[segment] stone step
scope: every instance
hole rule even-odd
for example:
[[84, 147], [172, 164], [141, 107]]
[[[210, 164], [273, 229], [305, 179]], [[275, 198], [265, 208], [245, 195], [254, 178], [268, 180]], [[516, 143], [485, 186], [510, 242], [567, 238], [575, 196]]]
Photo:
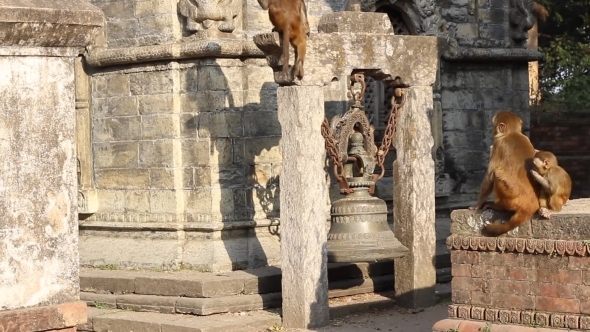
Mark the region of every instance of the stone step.
[[[128, 294], [103, 294], [82, 291], [79, 298], [91, 306], [100, 308], [119, 309], [138, 311], [148, 311], [164, 313], [172, 313], [202, 315], [208, 315], [231, 312], [260, 310], [268, 308], [276, 308], [281, 306], [281, 293], [251, 294], [246, 295], [242, 294], [208, 298], [198, 297], [188, 297], [181, 295], [172, 296], [158, 295]], [[380, 292], [392, 289], [392, 281], [393, 277], [390, 275], [378, 277], [374, 279], [364, 279], [360, 284], [354, 280], [344, 280], [330, 284], [329, 298], [334, 298], [369, 293]]]
[[256, 332], [263, 331], [273, 326], [280, 326], [281, 319], [278, 313], [264, 311], [234, 314], [223, 314], [203, 317], [177, 314], [168, 314], [148, 312], [135, 312], [131, 311], [89, 308], [87, 324], [77, 325], [77, 331], [92, 332], [149, 332], [153, 331], [164, 332]]
[[[281, 280], [280, 267], [265, 267], [259, 269], [235, 271], [224, 273], [206, 273], [189, 270], [174, 271], [116, 270], [85, 268], [81, 268], [80, 275], [80, 283], [81, 291], [86, 292], [110, 294], [128, 294], [174, 296], [205, 298], [221, 297], [241, 294], [246, 295], [275, 293], [281, 291]], [[328, 264], [328, 277], [331, 289], [335, 290], [342, 286], [347, 289], [356, 286], [364, 285], [367, 280], [374, 280], [387, 276], [392, 280], [394, 271], [392, 261], [369, 263], [350, 263]], [[438, 254], [436, 258], [437, 272], [437, 282], [450, 282], [450, 257], [447, 249], [439, 245], [437, 249]], [[393, 283], [388, 282], [390, 289], [392, 289]]]
[[[280, 309], [274, 309], [269, 310], [219, 314], [207, 316], [198, 316], [167, 313], [137, 312], [127, 310], [107, 309], [102, 309], [90, 307], [88, 311], [88, 323], [77, 326], [79, 332], [123, 332], [138, 331], [147, 332], [151, 331], [168, 332], [255, 332], [264, 331], [271, 327], [275, 327], [279, 331], [281, 326]], [[335, 318], [371, 310], [391, 308], [395, 306], [394, 295], [391, 291], [377, 294], [369, 293], [351, 296], [339, 297], [330, 299], [330, 318]], [[437, 302], [448, 300], [451, 296], [450, 285], [436, 285]]]

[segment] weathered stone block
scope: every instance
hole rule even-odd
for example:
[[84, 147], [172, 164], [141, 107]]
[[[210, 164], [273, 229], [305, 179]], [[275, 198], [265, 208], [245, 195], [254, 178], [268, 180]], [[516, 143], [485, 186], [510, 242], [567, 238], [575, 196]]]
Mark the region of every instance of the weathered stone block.
[[164, 94], [162, 95], [147, 95], [137, 96], [139, 113], [143, 115], [148, 114], [174, 113], [174, 101], [171, 95]]
[[176, 165], [180, 164], [180, 146], [181, 142], [174, 140], [158, 140], [156, 141], [141, 141], [139, 145], [139, 163], [140, 167], [176, 167]]
[[198, 133], [199, 137], [243, 137], [243, 122], [242, 118], [243, 114], [240, 112], [208, 112], [206, 113], [202, 113], [198, 115]]
[[137, 167], [138, 163], [138, 142], [135, 141], [131, 142], [123, 142], [101, 143], [95, 143], [93, 146], [94, 158], [94, 166], [97, 168], [128, 168]]
[[126, 19], [122, 20], [108, 21], [106, 25], [106, 35], [109, 47], [128, 47], [137, 45], [137, 41], [134, 39], [139, 29], [139, 25], [137, 19]]
[[247, 137], [274, 136], [280, 136], [281, 132], [281, 127], [278, 121], [278, 117], [277, 112], [245, 112], [243, 121], [244, 125], [244, 136]]
[[121, 212], [125, 211], [125, 190], [98, 190], [97, 195], [98, 195], [99, 207], [102, 212]]
[[92, 79], [92, 96], [98, 98], [112, 97], [119, 96], [130, 96], [130, 87], [129, 76], [121, 73], [122, 74], [118, 74], [99, 76], [94, 76]]
[[224, 110], [225, 108], [230, 106], [227, 101], [228, 95], [228, 91], [201, 91], [194, 93], [180, 94], [180, 111], [186, 113], [190, 113], [211, 112]]
[[125, 198], [125, 212], [142, 213], [146, 213], [150, 212], [150, 190], [124, 190]]
[[[138, 114], [138, 110], [137, 99], [134, 97], [112, 97], [105, 100], [98, 100], [98, 107], [94, 109], [93, 117], [97, 118], [106, 117], [131, 116]], [[93, 98], [92, 103], [96, 102]]]
[[122, 141], [125, 140], [134, 140], [141, 137], [141, 118], [138, 116], [134, 116], [130, 117], [123, 117], [99, 119], [93, 119], [93, 136], [94, 142]]
[[175, 188], [175, 180], [176, 170], [171, 168], [150, 168], [149, 172], [150, 174], [150, 188], [157, 189], [171, 189]]
[[177, 6], [175, 1], [165, 0], [156, 0], [144, 1], [140, 0], [135, 3], [135, 10], [136, 16], [141, 17], [156, 15], [161, 14], [176, 14], [177, 10]]
[[212, 199], [211, 188], [207, 187], [198, 187], [191, 190], [184, 190], [185, 209], [185, 213], [210, 213], [212, 210]]
[[[278, 147], [280, 139], [279, 137], [263, 137], [261, 138], [237, 139], [236, 142], [235, 162], [239, 164], [252, 165], [256, 164], [281, 162], [281, 155]], [[238, 151], [238, 147], [241, 143], [244, 149]]]
[[135, 17], [135, 5], [133, 1], [113, 2], [102, 3], [100, 2], [94, 1], [97, 6], [103, 11], [108, 20], [113, 21], [117, 20], [134, 19]]
[[95, 171], [95, 176], [97, 188], [102, 189], [145, 189], [149, 184], [149, 173], [148, 169], [104, 169]]
[[146, 115], [142, 116], [142, 137], [145, 139], [151, 139], [172, 138], [180, 136], [180, 130], [179, 115], [167, 115], [159, 114], [157, 115]]
[[214, 159], [210, 151], [210, 150], [214, 148], [210, 146], [215, 144], [208, 139], [188, 139], [182, 141], [181, 153], [182, 155], [182, 166], [209, 166]]
[[224, 166], [216, 165], [209, 167], [210, 173], [211, 184], [219, 185], [222, 188], [234, 188], [244, 186], [246, 181], [247, 167], [234, 165]]
[[138, 95], [149, 95], [169, 93], [173, 92], [174, 82], [174, 71], [170, 70], [165, 71], [143, 72], [129, 74], [129, 86], [131, 94]]
[[150, 37], [149, 38], [150, 44], [159, 44], [168, 43], [181, 38], [175, 38], [174, 28], [180, 27], [178, 16], [175, 12], [174, 14], [161, 14], [150, 16], [143, 16], [138, 18], [138, 31], [137, 36], [140, 37]]
[[150, 213], [175, 213], [179, 212], [180, 205], [182, 192], [174, 190], [149, 190]]

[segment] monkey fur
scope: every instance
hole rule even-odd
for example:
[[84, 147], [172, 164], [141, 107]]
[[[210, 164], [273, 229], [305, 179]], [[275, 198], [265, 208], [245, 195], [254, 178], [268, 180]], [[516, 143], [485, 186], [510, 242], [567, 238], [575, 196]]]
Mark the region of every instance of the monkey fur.
[[287, 75], [289, 63], [289, 45], [293, 45], [295, 52], [295, 60], [293, 68], [294, 76], [301, 80], [304, 74], [303, 68], [306, 52], [306, 44], [310, 31], [305, 0], [258, 0], [258, 2], [263, 9], [268, 11], [270, 20], [274, 27], [273, 30], [279, 32], [282, 36], [282, 69], [283, 75]]
[[[484, 226], [482, 233], [489, 236], [499, 236], [521, 225], [539, 210], [539, 199], [540, 185], [534, 181], [528, 171], [532, 168], [532, 161], [535, 154], [535, 150], [528, 137], [522, 133], [522, 118], [510, 111], [499, 111], [493, 118], [493, 129], [494, 141], [490, 150], [491, 154], [487, 170], [481, 187], [477, 204], [469, 208], [473, 210], [487, 208], [502, 211], [515, 212], [506, 223], [492, 223]], [[494, 193], [494, 202], [486, 202], [488, 195]]]
[[533, 169], [530, 171], [534, 179], [540, 184], [542, 188], [539, 199], [540, 208], [538, 213], [545, 218], [550, 218], [551, 212], [559, 212], [570, 197], [572, 186], [571, 178], [565, 170], [558, 165], [558, 161], [554, 154], [548, 151], [540, 151], [535, 154], [533, 161]]

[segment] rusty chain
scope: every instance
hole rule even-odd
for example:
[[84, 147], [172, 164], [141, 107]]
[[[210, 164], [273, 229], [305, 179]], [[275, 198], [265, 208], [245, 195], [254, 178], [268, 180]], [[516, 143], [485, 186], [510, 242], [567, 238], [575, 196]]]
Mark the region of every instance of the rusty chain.
[[404, 89], [400, 88], [395, 88], [394, 93], [391, 99], [391, 108], [386, 129], [381, 144], [376, 153], [376, 164], [381, 170], [380, 174], [374, 176], [375, 180], [381, 179], [384, 175], [385, 167], [383, 166], [386, 156], [389, 151], [395, 133], [397, 129], [397, 120], [399, 116], [401, 108], [403, 107], [406, 101], [406, 95]]
[[[374, 181], [383, 178], [385, 169], [383, 166], [386, 156], [393, 140], [393, 136], [396, 132], [397, 122], [401, 108], [404, 106], [406, 99], [405, 91], [401, 88], [394, 88], [394, 94], [391, 99], [391, 108], [386, 129], [381, 144], [376, 153], [376, 164], [381, 170], [380, 174], [373, 174]], [[321, 129], [321, 133], [325, 140], [325, 147], [331, 159], [334, 166], [334, 174], [340, 186], [340, 190], [341, 194], [350, 193], [353, 191], [349, 186], [347, 182], [343, 165], [340, 159], [338, 149], [334, 141], [333, 133], [328, 119], [324, 118]], [[366, 89], [365, 77], [363, 72], [356, 72], [351, 75], [351, 85], [349, 89], [352, 96], [355, 102], [353, 106], [358, 108], [362, 107], [362, 102]], [[355, 82], [361, 84], [361, 92], [355, 93], [353, 88]]]
[[325, 147], [331, 159], [334, 166], [334, 174], [339, 184], [341, 193], [348, 193], [352, 192], [348, 185], [345, 175], [345, 171], [339, 156], [337, 147], [334, 141], [333, 133], [331, 129], [330, 124], [326, 118], [324, 118], [321, 128], [321, 133], [324, 138], [325, 142]]

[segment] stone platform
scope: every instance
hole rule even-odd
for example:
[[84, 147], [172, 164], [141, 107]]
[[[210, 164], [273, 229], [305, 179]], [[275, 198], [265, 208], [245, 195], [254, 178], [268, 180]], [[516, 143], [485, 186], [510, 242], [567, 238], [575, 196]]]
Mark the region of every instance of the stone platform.
[[[561, 212], [553, 214], [549, 220], [534, 217], [521, 226], [505, 235], [496, 238], [479, 235], [484, 222], [498, 218], [506, 220], [509, 215], [490, 211], [455, 210], [452, 214], [451, 235], [447, 240], [447, 246], [451, 251], [452, 273], [452, 303], [449, 307], [449, 319], [518, 326], [534, 326], [550, 328], [590, 329], [590, 272], [586, 271], [590, 262], [590, 199], [570, 200]], [[472, 331], [463, 326], [459, 331]]]

